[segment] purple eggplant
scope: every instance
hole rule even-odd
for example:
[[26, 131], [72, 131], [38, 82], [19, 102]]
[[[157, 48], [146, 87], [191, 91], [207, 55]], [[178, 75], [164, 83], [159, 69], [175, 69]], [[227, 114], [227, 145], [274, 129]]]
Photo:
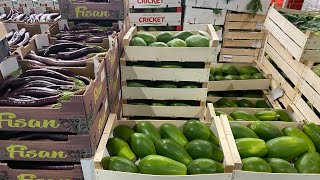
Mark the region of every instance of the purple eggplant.
[[29, 107], [38, 107], [53, 104], [57, 103], [60, 96], [58, 95], [54, 96], [53, 96], [41, 98], [33, 100], [23, 100], [11, 97], [0, 98], [0, 106], [12, 106]]
[[61, 43], [55, 44], [47, 48], [43, 55], [46, 56], [48, 56], [50, 54], [55, 54], [59, 52], [64, 49], [69, 48], [81, 48], [88, 47], [88, 46], [81, 44], [73, 42], [71, 43]]
[[38, 61], [34, 60], [25, 59], [30, 65], [35, 66], [45, 66], [47, 65]]
[[66, 81], [70, 81], [70, 78], [67, 76], [55, 71], [49, 69], [43, 68], [39, 69], [32, 69], [28, 70], [20, 75], [19, 77], [37, 76], [45, 76], [54, 78]]
[[76, 59], [91, 53], [96, 53], [101, 51], [94, 47], [85, 47], [74, 51], [68, 52], [59, 52], [58, 55], [60, 59]]
[[56, 90], [43, 87], [29, 87], [25, 88], [21, 88], [8, 95], [11, 96], [23, 95], [39, 98], [54, 96], [59, 95], [59, 91]]
[[26, 32], [24, 35], [24, 37], [22, 41], [17, 44], [19, 46], [23, 46], [27, 45], [30, 39], [30, 35], [29, 32]]

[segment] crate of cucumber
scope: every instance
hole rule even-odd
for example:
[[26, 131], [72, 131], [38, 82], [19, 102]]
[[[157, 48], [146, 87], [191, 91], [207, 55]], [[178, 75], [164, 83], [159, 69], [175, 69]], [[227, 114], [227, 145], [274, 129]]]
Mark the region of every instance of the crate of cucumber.
[[207, 25], [207, 31], [177, 31], [157, 32], [159, 31], [151, 32], [138, 32], [136, 27], [132, 27], [125, 36], [123, 40], [124, 44], [124, 48], [125, 56], [126, 60], [131, 61], [139, 60], [148, 61], [177, 61], [184, 62], [189, 61], [212, 62], [217, 60], [217, 51], [219, 40], [217, 34], [212, 25]]

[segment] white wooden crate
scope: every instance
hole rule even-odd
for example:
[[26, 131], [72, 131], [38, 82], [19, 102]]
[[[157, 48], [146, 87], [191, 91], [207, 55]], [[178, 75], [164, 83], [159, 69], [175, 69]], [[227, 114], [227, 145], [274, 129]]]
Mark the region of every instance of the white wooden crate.
[[[301, 61], [308, 60], [316, 62], [320, 62], [319, 55], [320, 57], [320, 37], [315, 36], [315, 32], [309, 32], [304, 33], [295, 26], [283, 16], [278, 12], [283, 11], [287, 13], [297, 13], [297, 11], [285, 10], [279, 9], [279, 11], [275, 8], [271, 7], [269, 11], [264, 25], [269, 32], [286, 48], [297, 61]], [[299, 13], [303, 14], [302, 12]]]
[[220, 25], [224, 25], [227, 12], [227, 10], [221, 10], [221, 12], [217, 14], [211, 9], [203, 9], [190, 7], [186, 7], [185, 10], [184, 19], [184, 23], [197, 24], [207, 24]]
[[[183, 23], [183, 30], [186, 31], [196, 31], [200, 30], [202, 31], [206, 31], [207, 24], [197, 24]], [[216, 31], [217, 35], [219, 39], [219, 41], [222, 41], [223, 33], [223, 29], [222, 27], [224, 26], [220, 26], [220, 29]]]
[[[133, 35], [137, 33], [137, 28], [133, 27], [128, 31], [124, 38], [124, 46], [125, 59], [128, 61], [169, 61], [192, 62], [212, 62], [217, 60], [217, 49], [219, 42], [218, 36], [214, 29], [212, 25], [207, 25], [206, 32], [210, 35], [211, 39], [210, 43], [210, 47], [181, 47], [177, 48], [171, 47], [156, 47], [134, 46], [129, 46], [129, 43], [133, 36]], [[148, 32], [156, 35], [160, 32]], [[180, 31], [174, 31], [171, 33], [175, 34]], [[197, 33], [196, 31], [192, 33]]]
[[145, 9], [148, 8], [166, 8], [177, 7], [181, 7], [181, 0], [129, 0], [129, 8]]
[[[298, 180], [304, 179], [305, 180], [316, 180], [320, 178], [320, 174], [309, 174], [289, 173], [271, 173], [257, 172], [243, 171], [241, 170], [242, 166], [242, 163], [241, 158], [236, 145], [235, 140], [233, 136], [231, 128], [229, 123], [232, 123], [246, 125], [250, 124], [250, 122], [229, 122], [226, 116], [221, 114], [220, 118], [229, 146], [233, 159], [235, 165], [235, 169], [233, 173], [233, 179], [236, 180], [254, 180], [258, 179], [267, 180], [273, 179]], [[281, 129], [286, 127], [290, 127], [302, 129], [303, 124], [301, 124], [294, 122], [278, 122], [274, 121], [276, 122], [268, 122], [280, 128]]]
[[[96, 153], [94, 157], [89, 159], [82, 159], [81, 163], [84, 174], [84, 178], [90, 180], [115, 179], [122, 180], [133, 179], [148, 180], [152, 179], [159, 180], [168, 180], [172, 179], [177, 180], [191, 180], [195, 179], [204, 180], [210, 180], [213, 178], [217, 180], [231, 180], [232, 176], [233, 164], [233, 159], [226, 139], [224, 133], [222, 125], [220, 120], [213, 120], [213, 116], [212, 110], [208, 110], [208, 114], [206, 117], [206, 123], [210, 128], [213, 133], [219, 138], [220, 144], [225, 158], [223, 163], [225, 167], [225, 173], [213, 174], [193, 175], [177, 176], [157, 175], [153, 175], [129, 173], [112, 171], [103, 169], [100, 163], [103, 157], [109, 156], [106, 146], [108, 139], [112, 137], [112, 132], [115, 127], [119, 125], [126, 125], [130, 127], [136, 126], [135, 125], [142, 120], [134, 121], [133, 120], [127, 121], [121, 121], [117, 120], [116, 115], [112, 114], [110, 115], [106, 125], [101, 139]], [[158, 128], [165, 123], [170, 123], [175, 125], [182, 130], [183, 124], [187, 121], [180, 121], [158, 120], [153, 120], [148, 122], [150, 122]], [[216, 119], [220, 119], [217, 116]], [[212, 107], [212, 104], [209, 106]]]

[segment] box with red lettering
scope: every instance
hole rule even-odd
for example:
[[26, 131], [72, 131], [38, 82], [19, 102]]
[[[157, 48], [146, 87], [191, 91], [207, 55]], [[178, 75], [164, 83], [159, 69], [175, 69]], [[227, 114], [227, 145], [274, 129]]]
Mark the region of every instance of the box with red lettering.
[[129, 12], [130, 24], [132, 26], [181, 26], [182, 9], [181, 4], [181, 0], [129, 0], [130, 14]]

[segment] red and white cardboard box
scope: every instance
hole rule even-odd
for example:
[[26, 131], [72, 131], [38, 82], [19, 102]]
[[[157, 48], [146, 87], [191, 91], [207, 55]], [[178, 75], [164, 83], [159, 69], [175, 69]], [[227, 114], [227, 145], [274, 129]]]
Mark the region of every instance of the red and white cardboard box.
[[166, 13], [130, 13], [129, 15], [130, 21], [130, 25], [133, 26], [177, 26], [181, 25], [181, 12], [168, 12]]
[[166, 8], [177, 7], [181, 7], [181, 0], [129, 0], [129, 8], [137, 8], [141, 9], [146, 8]]

